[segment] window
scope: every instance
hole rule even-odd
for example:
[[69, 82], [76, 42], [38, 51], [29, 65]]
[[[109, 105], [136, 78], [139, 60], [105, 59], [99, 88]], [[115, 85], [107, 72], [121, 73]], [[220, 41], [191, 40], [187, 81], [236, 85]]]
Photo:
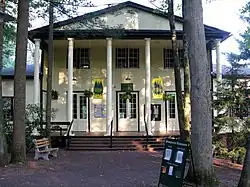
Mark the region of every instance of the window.
[[175, 94], [170, 94], [168, 95], [172, 95], [171, 96], [168, 103], [169, 114], [169, 118], [175, 118], [176, 116], [176, 109], [175, 98]]
[[13, 101], [13, 97], [3, 97], [3, 105], [4, 119], [8, 121], [13, 121], [13, 103], [14, 105]]
[[74, 48], [73, 55], [73, 68], [80, 69], [89, 69], [90, 67], [90, 49], [88, 48]]
[[161, 121], [161, 104], [151, 104], [151, 121]]
[[116, 68], [139, 68], [139, 48], [116, 48]]
[[[171, 49], [165, 49], [164, 47], [163, 51], [164, 67], [165, 68], [174, 68], [173, 50]], [[179, 49], [178, 51], [180, 63], [181, 66], [183, 66], [184, 55], [184, 51], [183, 49]]]

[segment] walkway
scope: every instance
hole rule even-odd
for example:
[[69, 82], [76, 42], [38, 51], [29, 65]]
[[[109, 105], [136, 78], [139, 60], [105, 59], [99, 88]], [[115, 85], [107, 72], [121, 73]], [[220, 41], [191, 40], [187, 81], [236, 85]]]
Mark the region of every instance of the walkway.
[[[90, 152], [68, 151], [59, 150], [59, 158], [53, 159], [49, 161], [33, 161], [33, 154], [29, 156], [29, 160], [27, 165], [11, 165], [4, 168], [0, 168], [0, 187], [52, 187], [56, 186], [69, 187], [149, 187], [157, 186], [161, 159], [161, 154], [157, 153], [133, 152]], [[227, 175], [230, 179], [230, 187], [232, 186], [232, 182], [238, 180], [239, 172], [230, 174], [230, 172], [223, 171], [219, 172]], [[229, 187], [228, 184], [220, 186], [225, 186]], [[222, 178], [226, 177], [218, 175]]]

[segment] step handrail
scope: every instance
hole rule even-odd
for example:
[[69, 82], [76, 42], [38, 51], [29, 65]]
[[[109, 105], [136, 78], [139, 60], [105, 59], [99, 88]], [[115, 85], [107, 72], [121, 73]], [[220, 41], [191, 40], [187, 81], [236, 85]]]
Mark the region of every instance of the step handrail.
[[[146, 110], [144, 110], [144, 120], [146, 135], [146, 149], [148, 149], [148, 140], [149, 142], [148, 137], [148, 130], [146, 118]], [[147, 119], [148, 119], [148, 118], [147, 117]]]
[[113, 118], [111, 121], [110, 128], [111, 126], [110, 131], [110, 148], [114, 147], [113, 146]]
[[70, 134], [71, 129], [74, 121], [74, 118], [70, 123], [67, 133], [67, 148], [69, 148]]

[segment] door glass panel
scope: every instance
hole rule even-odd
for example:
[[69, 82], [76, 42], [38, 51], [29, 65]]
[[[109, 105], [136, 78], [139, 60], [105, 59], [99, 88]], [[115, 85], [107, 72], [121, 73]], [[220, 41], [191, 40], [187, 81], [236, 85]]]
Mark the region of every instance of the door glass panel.
[[73, 94], [73, 119], [77, 119], [77, 94]]
[[168, 105], [169, 109], [169, 118], [175, 118], [176, 116], [176, 112], [175, 114], [176, 109], [175, 100], [175, 94], [171, 94], [171, 99], [169, 101], [169, 107]]
[[136, 94], [132, 94], [132, 96], [130, 100], [130, 117], [131, 119], [135, 119], [137, 116], [137, 107], [136, 98]]
[[87, 119], [87, 101], [86, 97], [82, 96], [79, 96], [80, 104], [80, 119]]
[[126, 99], [123, 99], [120, 94], [119, 101], [119, 116], [121, 119], [126, 118], [127, 118], [127, 113], [126, 115], [127, 108]]

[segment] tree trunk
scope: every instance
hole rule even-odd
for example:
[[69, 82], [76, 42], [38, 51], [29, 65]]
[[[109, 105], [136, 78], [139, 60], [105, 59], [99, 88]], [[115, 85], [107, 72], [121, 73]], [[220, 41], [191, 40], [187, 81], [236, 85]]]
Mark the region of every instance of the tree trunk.
[[54, 3], [50, 2], [49, 9], [49, 34], [48, 51], [48, 68], [47, 85], [47, 90], [46, 107], [46, 134], [47, 138], [50, 138], [51, 122], [51, 109], [52, 91], [52, 77], [53, 59], [54, 58], [53, 51], [53, 4]]
[[250, 137], [249, 135], [248, 142], [247, 151], [245, 156], [243, 168], [242, 170], [240, 179], [237, 187], [250, 187], [250, 169], [249, 171], [250, 165]]
[[14, 106], [13, 119], [14, 125], [13, 130], [12, 153], [12, 162], [20, 162], [25, 161], [26, 157], [26, 153], [25, 130], [25, 118], [26, 96], [26, 68], [27, 52], [28, 30], [29, 6], [29, 0], [18, 1], [18, 13], [17, 28], [16, 51], [15, 69], [14, 80]]
[[175, 66], [174, 67], [175, 83], [177, 103], [178, 113], [178, 118], [180, 133], [180, 138], [184, 140], [185, 138], [186, 140], [184, 125], [184, 109], [182, 91], [181, 81], [180, 64], [177, 46], [177, 37], [175, 27], [175, 21], [173, 4], [173, 0], [168, 0], [168, 10], [170, 27], [172, 35], [172, 42], [173, 58]]
[[190, 126], [191, 116], [190, 91], [190, 69], [188, 55], [188, 43], [187, 36], [185, 30], [185, 22], [184, 20], [183, 29], [183, 39], [184, 57], [184, 126], [185, 134], [188, 140], [189, 138], [190, 140]]
[[[3, 40], [4, 26], [4, 22], [3, 18], [0, 17], [0, 165], [4, 165], [8, 163], [7, 154], [7, 144], [5, 135], [4, 130], [4, 123], [3, 110], [3, 106], [2, 89], [2, 74], [3, 60], [2, 62], [3, 56]], [[0, 3], [0, 12], [6, 12], [4, 11], [5, 7], [5, 3], [4, 0], [1, 0]]]
[[[183, 27], [183, 43], [184, 57], [183, 61], [184, 69], [184, 127], [186, 136], [189, 141], [190, 139], [190, 128], [191, 114], [190, 87], [190, 68], [188, 54], [188, 40], [186, 32], [187, 27], [187, 23], [185, 20], [185, 8], [187, 1], [183, 0], [182, 1], [182, 7]], [[192, 164], [190, 161], [188, 164], [189, 167], [188, 168], [187, 178], [186, 179], [190, 181], [194, 181], [195, 178], [194, 177]], [[191, 156], [189, 156], [189, 160], [191, 160]]]
[[211, 75], [209, 71], [209, 64], [207, 58], [203, 17], [202, 0], [190, 0], [186, 2], [184, 9], [185, 13], [186, 30], [188, 41], [188, 45], [190, 65], [191, 87], [191, 123], [192, 121], [191, 136], [192, 148], [194, 155], [194, 161], [196, 173], [198, 179], [201, 185], [206, 187], [213, 186], [215, 181], [215, 176], [213, 175], [212, 160], [212, 129], [211, 96]]

